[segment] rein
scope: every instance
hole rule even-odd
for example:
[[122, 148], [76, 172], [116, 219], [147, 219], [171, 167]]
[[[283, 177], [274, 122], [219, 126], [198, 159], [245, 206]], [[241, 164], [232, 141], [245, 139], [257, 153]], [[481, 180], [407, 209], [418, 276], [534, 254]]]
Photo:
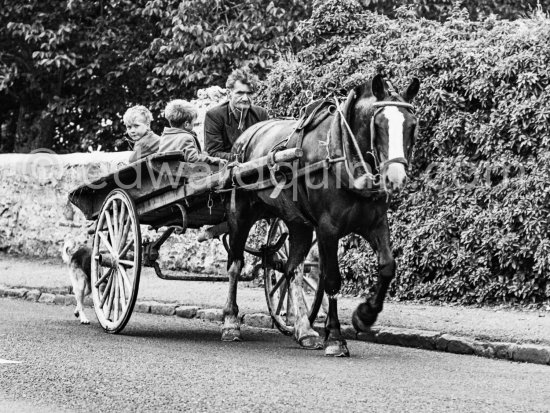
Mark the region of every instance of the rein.
[[[352, 131], [340, 106], [338, 99], [334, 96], [337, 111], [339, 113], [343, 123], [346, 127], [360, 159], [361, 164], [364, 170], [368, 177], [374, 180], [376, 177], [371, 173], [370, 173], [367, 165], [365, 161], [356, 138]], [[372, 137], [371, 139], [371, 153], [374, 158], [374, 154], [372, 151]]]
[[[375, 125], [375, 118], [386, 106], [401, 107], [414, 111], [414, 106], [409, 103], [398, 101], [377, 101], [372, 104], [374, 111], [370, 121], [370, 137], [368, 154], [372, 156], [376, 173], [372, 173], [361, 150], [357, 139], [350, 126], [343, 110], [337, 97], [333, 96], [335, 105], [329, 107], [329, 114], [340, 114], [341, 124], [349, 134], [349, 139], [352, 143], [364, 172], [359, 178], [355, 178], [349, 163], [350, 157], [345, 148], [343, 135], [341, 140], [342, 150], [342, 156], [332, 153], [330, 141], [332, 137], [331, 128], [327, 134], [327, 140], [318, 142], [326, 147], [327, 155], [325, 159], [298, 171], [296, 178], [302, 175], [306, 169], [310, 172], [323, 168], [334, 169], [333, 172], [341, 176], [342, 180], [348, 182], [349, 189], [365, 197], [370, 197], [386, 192], [381, 188], [376, 188], [380, 185], [376, 183], [382, 173], [393, 163], [400, 163], [407, 167], [409, 162], [403, 157], [393, 158], [383, 162], [380, 161], [374, 149], [374, 138], [376, 134]], [[286, 148], [292, 136], [298, 134], [297, 147], [301, 147], [304, 131], [304, 124], [313, 118], [314, 113], [298, 120], [291, 133], [272, 147], [269, 152], [273, 156], [275, 152]], [[275, 175], [279, 168], [275, 163], [268, 163], [271, 179], [251, 186], [251, 188], [272, 186], [274, 181], [276, 182]], [[374, 186], [366, 187], [368, 178]]]
[[400, 163], [407, 167], [408, 163], [404, 157], [393, 158], [381, 163], [374, 149], [374, 138], [376, 134], [375, 125], [375, 117], [387, 106], [402, 107], [412, 111], [414, 110], [414, 106], [408, 103], [400, 101], [378, 101], [373, 103], [374, 112], [370, 120], [370, 138], [368, 154], [372, 156], [374, 164], [375, 173], [370, 172], [369, 168], [362, 153], [357, 139], [352, 130], [336, 96], [334, 97], [337, 112], [340, 116], [342, 123], [349, 134], [350, 139], [353, 144], [365, 173], [356, 179], [349, 165], [348, 155], [344, 149], [345, 145], [342, 137], [342, 150], [343, 156], [338, 158], [332, 158], [330, 151], [330, 147], [331, 131], [328, 132], [326, 142], [323, 142], [323, 146], [327, 145], [327, 160], [329, 165], [343, 162], [343, 168], [338, 168], [343, 170], [350, 184], [349, 187], [352, 191], [361, 193], [359, 194], [367, 196], [373, 191], [365, 191], [366, 180], [370, 180], [374, 185], [380, 176], [392, 163]]

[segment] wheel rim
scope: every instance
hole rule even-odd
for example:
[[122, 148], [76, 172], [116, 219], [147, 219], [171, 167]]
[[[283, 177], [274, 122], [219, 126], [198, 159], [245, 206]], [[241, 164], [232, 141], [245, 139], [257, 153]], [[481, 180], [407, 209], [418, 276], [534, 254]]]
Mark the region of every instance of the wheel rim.
[[[288, 289], [288, 285], [283, 273], [270, 268], [264, 269], [264, 285], [267, 304], [274, 323], [279, 330], [285, 334], [290, 335], [294, 332], [295, 312], [293, 308]], [[303, 284], [302, 293], [306, 304], [308, 317], [312, 325], [315, 320], [323, 299], [323, 280], [319, 276], [319, 272], [314, 272], [304, 273], [304, 264], [302, 264], [295, 270], [303, 274]], [[286, 226], [282, 220], [277, 219], [272, 224], [269, 231], [267, 239], [268, 245], [274, 245], [284, 233], [288, 233]], [[288, 238], [279, 251], [276, 252], [276, 258], [286, 262], [289, 254], [289, 243]]]
[[98, 220], [93, 242], [91, 281], [92, 295], [96, 315], [101, 325], [107, 332], [118, 333], [123, 329], [129, 320], [137, 297], [141, 267], [141, 236], [139, 223], [134, 203], [130, 197], [123, 191], [118, 189], [111, 192], [104, 202]]

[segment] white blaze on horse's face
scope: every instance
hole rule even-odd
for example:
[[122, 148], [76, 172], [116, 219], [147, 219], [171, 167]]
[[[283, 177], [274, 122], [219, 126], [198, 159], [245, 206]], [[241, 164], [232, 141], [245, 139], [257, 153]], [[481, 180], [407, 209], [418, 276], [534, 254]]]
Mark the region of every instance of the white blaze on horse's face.
[[[388, 106], [383, 109], [383, 114], [388, 122], [388, 160], [399, 158], [405, 158], [404, 139], [404, 127], [405, 117], [398, 107], [392, 106]], [[388, 165], [385, 176], [385, 182], [387, 189], [394, 190], [399, 190], [404, 186], [406, 179], [406, 173], [405, 166], [399, 162], [395, 162]]]

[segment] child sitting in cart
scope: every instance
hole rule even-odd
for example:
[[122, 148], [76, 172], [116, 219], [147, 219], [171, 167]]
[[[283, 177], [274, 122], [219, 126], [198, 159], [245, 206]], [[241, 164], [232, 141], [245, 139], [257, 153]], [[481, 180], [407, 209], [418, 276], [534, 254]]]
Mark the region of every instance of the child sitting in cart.
[[170, 127], [165, 127], [160, 139], [159, 152], [178, 151], [183, 151], [183, 161], [188, 162], [202, 162], [214, 165], [219, 165], [221, 166], [227, 162], [221, 158], [209, 156], [206, 154], [202, 153], [200, 145], [195, 132], [192, 129], [198, 115], [196, 108], [188, 102], [180, 99], [176, 99], [169, 102], [166, 107], [164, 113], [165, 118], [169, 121]]
[[152, 114], [145, 106], [137, 105], [128, 109], [123, 116], [123, 118], [129, 138], [134, 144], [134, 150], [129, 159], [130, 162], [134, 162], [149, 155], [158, 151], [159, 147], [160, 137], [149, 128], [152, 120]]

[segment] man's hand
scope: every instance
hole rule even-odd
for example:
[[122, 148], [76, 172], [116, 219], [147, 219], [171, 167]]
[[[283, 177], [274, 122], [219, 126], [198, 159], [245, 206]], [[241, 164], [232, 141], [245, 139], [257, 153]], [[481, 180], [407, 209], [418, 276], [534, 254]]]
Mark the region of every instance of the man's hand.
[[220, 168], [231, 168], [240, 164], [238, 161], [229, 161], [225, 159], [220, 159], [219, 164]]

